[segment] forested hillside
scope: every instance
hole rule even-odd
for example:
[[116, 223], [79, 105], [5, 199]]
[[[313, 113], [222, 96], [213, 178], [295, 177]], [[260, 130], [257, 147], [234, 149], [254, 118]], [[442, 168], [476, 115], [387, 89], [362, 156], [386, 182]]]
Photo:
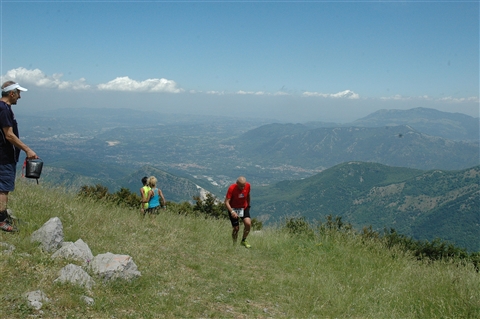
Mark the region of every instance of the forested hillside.
[[359, 228], [371, 225], [374, 229], [393, 228], [401, 233], [419, 239], [431, 240], [438, 237], [474, 251], [480, 251], [480, 185], [480, 166], [458, 171], [445, 171], [441, 170], [425, 171], [394, 167], [371, 163], [349, 162], [335, 166], [307, 179], [295, 181], [284, 181], [268, 187], [253, 187], [255, 206], [255, 210], [268, 224], [285, 216], [304, 216], [310, 220], [319, 220], [328, 215], [338, 215]]

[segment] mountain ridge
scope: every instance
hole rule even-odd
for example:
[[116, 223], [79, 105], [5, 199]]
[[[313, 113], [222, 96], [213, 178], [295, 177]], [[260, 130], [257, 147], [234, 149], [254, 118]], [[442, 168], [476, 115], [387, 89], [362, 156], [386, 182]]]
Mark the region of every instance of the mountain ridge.
[[391, 227], [404, 234], [420, 240], [425, 239], [431, 240], [437, 237], [448, 240], [471, 250], [480, 251], [480, 215], [478, 209], [480, 202], [480, 166], [455, 171], [435, 170], [426, 171], [397, 167], [392, 167], [375, 163], [347, 162], [335, 166], [304, 180], [286, 181], [265, 187], [251, 187], [256, 194], [252, 197], [260, 218], [268, 222], [277, 221], [286, 216], [303, 216], [311, 221], [323, 219], [326, 215], [338, 215], [358, 228], [371, 225], [376, 231]]
[[380, 127], [353, 127], [315, 128], [311, 129], [302, 125], [282, 124], [270, 124], [251, 130], [229, 143], [243, 152], [245, 157], [264, 164], [281, 163], [298, 166], [312, 168], [322, 167], [327, 168], [343, 162], [352, 161], [378, 162], [387, 165], [408, 167], [420, 169], [460, 169], [477, 165], [479, 161], [478, 155], [479, 149], [478, 143], [448, 140], [437, 136], [430, 136], [420, 132], [407, 125]]

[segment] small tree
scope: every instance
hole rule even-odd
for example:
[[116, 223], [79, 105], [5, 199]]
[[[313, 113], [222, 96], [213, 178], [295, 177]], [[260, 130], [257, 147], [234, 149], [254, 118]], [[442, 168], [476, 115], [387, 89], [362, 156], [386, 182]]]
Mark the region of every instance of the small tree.
[[96, 184], [98, 185], [92, 186], [84, 185], [79, 192], [79, 196], [92, 198], [98, 200], [103, 200], [108, 199], [109, 194], [108, 193], [108, 188], [100, 184]]
[[112, 195], [112, 200], [119, 205], [123, 205], [127, 207], [135, 208], [139, 208], [141, 204], [141, 198], [138, 194], [134, 193], [132, 193], [129, 189], [122, 187], [120, 190], [113, 194]]
[[175, 212], [181, 215], [189, 215], [194, 213], [193, 206], [193, 205], [186, 201], [179, 203], [178, 203], [167, 201], [167, 203], [166, 204], [169, 210], [170, 211]]
[[252, 230], [257, 231], [262, 229], [263, 227], [263, 223], [259, 220], [255, 218], [254, 217], [251, 221], [251, 224]]
[[314, 231], [311, 226], [305, 218], [306, 217], [293, 217], [285, 219], [285, 224], [283, 228], [289, 232], [290, 234], [297, 235], [305, 235], [308, 237], [313, 237], [314, 235]]
[[203, 201], [199, 196], [194, 196], [193, 198], [196, 202], [193, 209], [194, 211], [199, 212], [212, 217], [219, 218], [224, 218], [228, 217], [227, 212], [226, 214], [227, 209], [224, 203], [218, 200], [215, 196], [210, 193], [207, 193], [206, 197]]

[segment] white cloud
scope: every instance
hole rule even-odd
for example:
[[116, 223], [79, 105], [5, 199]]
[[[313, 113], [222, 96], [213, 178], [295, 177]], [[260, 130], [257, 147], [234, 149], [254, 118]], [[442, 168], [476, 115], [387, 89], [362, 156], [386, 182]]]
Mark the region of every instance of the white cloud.
[[206, 94], [213, 95], [225, 95], [225, 92], [223, 91], [215, 91], [211, 90], [213, 91], [207, 91]]
[[55, 74], [51, 76], [45, 75], [42, 71], [38, 69], [30, 70], [21, 67], [19, 68], [10, 70], [3, 77], [2, 82], [7, 80], [11, 80], [20, 83], [21, 85], [30, 84], [40, 87], [48, 88], [69, 89], [80, 90], [89, 89], [91, 85], [87, 85], [84, 78], [71, 82], [67, 81], [62, 81], [61, 78], [64, 74]]
[[100, 84], [96, 87], [100, 90], [125, 91], [157, 92], [180, 93], [184, 91], [183, 89], [177, 87], [176, 82], [162, 78], [160, 79], [149, 79], [140, 82], [133, 80], [128, 77], [117, 77], [117, 78], [107, 83], [103, 84]]
[[262, 91], [256, 91], [258, 92], [251, 91], [247, 91], [239, 90], [241, 91], [237, 91], [236, 94], [241, 95], [264, 95], [269, 94]]
[[354, 99], [358, 99], [360, 98], [359, 94], [352, 92], [354, 91], [348, 90], [332, 94], [321, 93], [315, 92], [305, 92], [304, 91], [303, 96], [311, 97], [315, 97], [334, 98], [339, 98]]
[[408, 97], [404, 97], [402, 96], [397, 94], [397, 95], [392, 96], [388, 97], [380, 97], [380, 100], [393, 100], [400, 101], [404, 100], [408, 100], [412, 99]]
[[478, 97], [461, 98], [445, 97], [446, 98], [441, 98], [440, 101], [455, 102], [455, 103], [468, 102], [474, 102], [479, 103], [480, 101]]

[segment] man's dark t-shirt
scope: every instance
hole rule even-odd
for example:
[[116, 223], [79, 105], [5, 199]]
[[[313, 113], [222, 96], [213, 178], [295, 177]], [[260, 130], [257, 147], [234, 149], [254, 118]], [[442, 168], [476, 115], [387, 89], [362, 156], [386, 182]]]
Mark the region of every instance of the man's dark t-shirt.
[[0, 100], [0, 164], [10, 164], [18, 162], [19, 157], [20, 153], [20, 149], [17, 148], [7, 140], [3, 132], [3, 128], [8, 127], [12, 127], [13, 132], [18, 138], [19, 136], [18, 128], [13, 111], [11, 110], [11, 106]]

